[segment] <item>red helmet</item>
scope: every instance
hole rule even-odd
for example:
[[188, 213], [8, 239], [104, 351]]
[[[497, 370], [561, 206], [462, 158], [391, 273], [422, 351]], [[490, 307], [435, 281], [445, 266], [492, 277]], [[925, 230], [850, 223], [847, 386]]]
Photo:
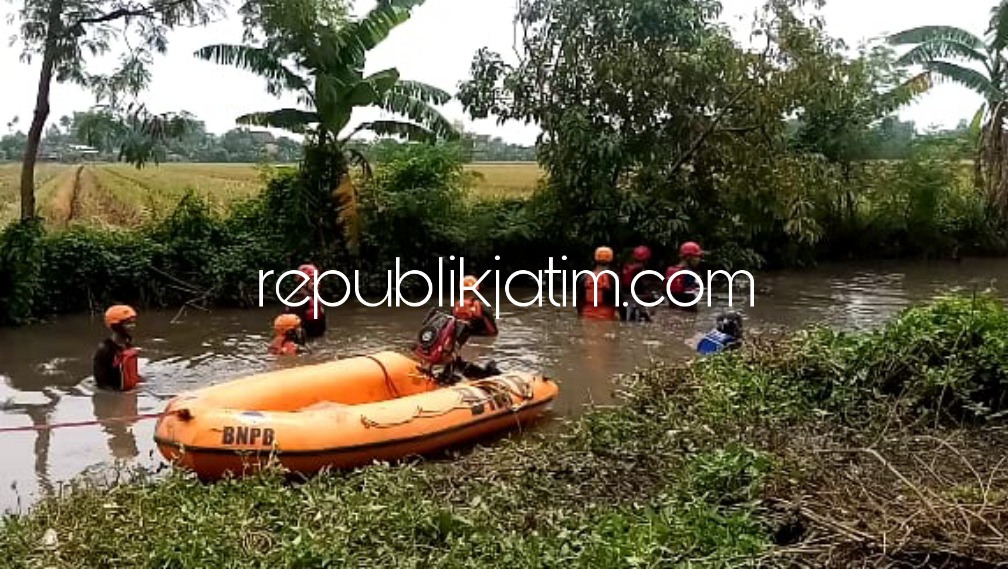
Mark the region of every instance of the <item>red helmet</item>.
[[302, 273], [309, 278], [309, 280], [313, 279], [318, 273], [318, 270], [316, 266], [312, 264], [304, 264], [298, 267], [298, 271]]
[[700, 246], [694, 242], [690, 241], [682, 244], [679, 250], [680, 257], [686, 258], [687, 257], [699, 257], [703, 255], [703, 252]]
[[651, 256], [651, 250], [646, 246], [642, 245], [637, 247], [633, 251], [633, 256], [635, 260], [642, 261], [647, 261]]

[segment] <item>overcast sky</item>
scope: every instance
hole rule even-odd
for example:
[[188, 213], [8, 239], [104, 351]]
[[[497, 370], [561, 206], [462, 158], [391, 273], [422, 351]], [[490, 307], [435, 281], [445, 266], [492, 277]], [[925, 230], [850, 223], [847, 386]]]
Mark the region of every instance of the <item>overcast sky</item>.
[[[512, 58], [512, 23], [516, 0], [429, 0], [414, 11], [412, 19], [398, 28], [372, 54], [368, 61], [368, 72], [396, 65], [404, 78], [420, 80], [454, 93], [460, 80], [466, 78], [473, 54], [484, 45]], [[278, 100], [265, 92], [263, 82], [250, 73], [197, 60], [191, 54], [199, 47], [213, 43], [238, 43], [242, 31], [239, 18], [233, 17], [204, 28], [179, 30], [171, 34], [168, 54], [157, 59], [153, 69], [153, 85], [143, 100], [156, 112], [187, 110], [205, 121], [210, 131], [222, 132], [234, 126], [234, 118], [248, 112], [295, 104], [293, 100]], [[890, 32], [925, 24], [957, 25], [978, 33], [984, 32], [993, 0], [831, 0], [823, 10], [829, 32], [853, 44]], [[4, 125], [14, 116], [20, 116], [21, 130], [26, 130], [33, 107], [38, 77], [38, 58], [28, 65], [19, 62], [20, 46], [10, 47], [6, 42], [0, 45], [0, 118]], [[901, 112], [902, 118], [916, 121], [918, 125], [954, 126], [961, 118], [970, 118], [981, 102], [979, 96], [955, 85], [940, 85]], [[515, 123], [498, 126], [493, 120], [469, 122], [458, 103], [452, 102], [442, 110], [451, 119], [464, 119], [468, 130], [497, 135], [511, 142], [533, 143], [537, 133], [536, 127]], [[90, 94], [70, 85], [53, 85], [50, 122], [76, 110], [86, 109], [92, 102]], [[740, 42], [748, 33], [752, 12], [763, 0], [724, 0], [725, 12], [722, 19], [738, 31]], [[0, 4], [0, 37], [9, 38], [17, 29], [5, 20], [15, 9], [7, 2]], [[373, 1], [359, 2], [355, 11], [360, 13], [374, 5]], [[355, 120], [375, 118], [375, 113], [357, 113]], [[94, 70], [110, 64], [111, 60], [100, 61]]]

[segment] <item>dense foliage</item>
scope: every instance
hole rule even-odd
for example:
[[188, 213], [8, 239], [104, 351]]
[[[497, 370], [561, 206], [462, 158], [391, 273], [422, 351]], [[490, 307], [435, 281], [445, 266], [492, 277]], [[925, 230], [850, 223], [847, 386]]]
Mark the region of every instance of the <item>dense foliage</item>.
[[[997, 297], [952, 297], [909, 310], [878, 332], [852, 335], [813, 330], [777, 340], [759, 339], [741, 352], [718, 356], [683, 367], [642, 370], [622, 379], [623, 405], [590, 411], [566, 425], [534, 431], [445, 461], [400, 465], [379, 465], [320, 476], [293, 486], [275, 474], [205, 485], [175, 471], [160, 481], [142, 475], [108, 488], [82, 483], [59, 498], [44, 500], [26, 516], [7, 518], [0, 528], [0, 545], [17, 567], [136, 567], [281, 566], [518, 567], [713, 566], [756, 564], [763, 566], [888, 566], [946, 555], [963, 567], [1008, 561], [1008, 544], [998, 528], [1008, 513], [1008, 496], [999, 490], [1007, 480], [998, 466], [1006, 446], [991, 427], [1002, 422], [1008, 375], [1008, 346], [1002, 337], [1008, 314]], [[963, 412], [981, 425], [967, 432], [953, 427]], [[965, 436], [979, 437], [968, 450], [959, 446]], [[846, 431], [853, 423], [863, 427], [862, 436]]]
[[[348, 270], [361, 269], [369, 284], [384, 292], [384, 273], [398, 258], [408, 267], [432, 271], [439, 256], [464, 255], [474, 268], [542, 269], [548, 257], [568, 256], [567, 268], [585, 266], [594, 248], [605, 243], [623, 252], [642, 242], [654, 248], [658, 266], [674, 263], [679, 242], [701, 241], [710, 267], [779, 267], [854, 256], [952, 256], [1005, 251], [1005, 238], [990, 221], [988, 201], [969, 184], [969, 167], [959, 162], [977, 140], [970, 128], [912, 138], [892, 113], [929, 87], [928, 74], [910, 77], [887, 48], [863, 48], [853, 57], [823, 30], [823, 22], [797, 2], [774, 0], [766, 5], [755, 28], [766, 43], [758, 50], [741, 48], [716, 20], [720, 5], [707, 0], [661, 3], [620, 0], [525, 0], [518, 4], [522, 59], [512, 66], [496, 54], [480, 51], [458, 96], [473, 116], [535, 121], [544, 129], [535, 152], [547, 175], [531, 199], [481, 199], [470, 192], [461, 165], [477, 150], [471, 136], [451, 144], [432, 140], [460, 134], [435, 108], [447, 95], [432, 86], [401, 79], [395, 68], [364, 75], [367, 53], [409, 17], [418, 0], [383, 0], [358, 20], [350, 20], [339, 6], [305, 0], [247, 4], [247, 43], [204, 47], [197, 55], [261, 74], [270, 93], [298, 93], [305, 108], [268, 111], [240, 118], [243, 122], [282, 127], [308, 135], [297, 168], [275, 178], [263, 194], [221, 218], [190, 197], [172, 219], [137, 232], [113, 233], [79, 229], [33, 237], [26, 224], [10, 228], [0, 243], [0, 257], [8, 274], [0, 295], [38, 291], [8, 306], [4, 320], [102, 305], [113, 299], [132, 302], [246, 302], [257, 272], [308, 262]], [[376, 142], [369, 150], [348, 138], [359, 129], [420, 139], [421, 143]], [[350, 125], [351, 111], [364, 106], [385, 109], [401, 118]], [[117, 283], [115, 265], [132, 267], [138, 284], [110, 285], [99, 291], [94, 283]], [[69, 273], [50, 285], [32, 275], [53, 273], [48, 262]], [[102, 134], [71, 121], [56, 133]], [[240, 132], [223, 139], [247, 139], [252, 133]], [[871, 160], [888, 152], [900, 160]], [[90, 291], [86, 296], [57, 293], [70, 290]], [[374, 177], [368, 157], [380, 162]], [[175, 141], [160, 143], [166, 152]]]
[[[880, 154], [886, 129], [892, 130], [892, 113], [929, 87], [929, 75], [908, 76], [890, 51], [877, 46], [846, 57], [843, 44], [825, 34], [822, 21], [802, 8], [802, 2], [769, 1], [754, 30], [765, 44], [753, 49], [742, 49], [717, 22], [719, 3], [699, 0], [672, 3], [572, 0], [526, 0], [519, 3], [520, 57], [515, 63], [484, 49], [475, 56], [470, 79], [461, 85], [459, 97], [473, 117], [536, 122], [543, 129], [538, 145], [538, 158], [550, 175], [543, 195], [557, 207], [555, 233], [585, 248], [604, 242], [643, 241], [666, 249], [692, 237], [715, 249], [749, 250], [772, 264], [808, 261], [824, 250], [842, 255], [859, 253], [864, 249], [852, 242], [854, 235], [876, 243], [890, 238], [886, 227], [871, 227], [869, 210], [883, 207], [886, 166], [875, 168], [864, 161]], [[958, 149], [945, 155], [949, 165], [963, 153]], [[964, 187], [965, 201], [972, 201], [970, 188]], [[901, 156], [915, 159], [912, 146]], [[981, 227], [981, 218], [968, 223]]]

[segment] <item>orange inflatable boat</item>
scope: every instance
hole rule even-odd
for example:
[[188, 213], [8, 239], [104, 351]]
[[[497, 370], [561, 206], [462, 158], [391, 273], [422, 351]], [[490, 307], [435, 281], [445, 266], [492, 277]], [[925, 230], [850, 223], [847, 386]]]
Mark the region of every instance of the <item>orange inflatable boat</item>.
[[528, 423], [552, 407], [559, 390], [554, 382], [541, 376], [509, 373], [479, 380], [467, 380], [445, 387], [418, 371], [418, 362], [391, 351], [372, 355], [264, 373], [182, 394], [171, 400], [156, 427], [154, 439], [162, 455], [169, 461], [196, 472], [203, 479], [217, 479], [229, 473], [237, 477], [261, 469], [271, 457], [292, 473], [311, 475], [324, 468], [346, 468], [424, 454]]

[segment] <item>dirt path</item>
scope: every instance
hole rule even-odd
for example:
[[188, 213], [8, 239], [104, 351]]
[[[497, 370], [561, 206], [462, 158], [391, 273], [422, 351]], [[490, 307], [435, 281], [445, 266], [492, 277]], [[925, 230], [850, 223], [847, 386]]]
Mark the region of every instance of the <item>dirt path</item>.
[[56, 183], [55, 191], [51, 198], [46, 205], [47, 213], [46, 217], [49, 224], [55, 226], [65, 226], [80, 215], [80, 209], [81, 179], [84, 172], [85, 166], [81, 165], [73, 169], [62, 173]]
[[82, 191], [81, 180], [85, 167], [82, 165], [76, 169], [69, 210], [67, 218], [67, 224], [79, 216], [81, 211], [81, 197]]

